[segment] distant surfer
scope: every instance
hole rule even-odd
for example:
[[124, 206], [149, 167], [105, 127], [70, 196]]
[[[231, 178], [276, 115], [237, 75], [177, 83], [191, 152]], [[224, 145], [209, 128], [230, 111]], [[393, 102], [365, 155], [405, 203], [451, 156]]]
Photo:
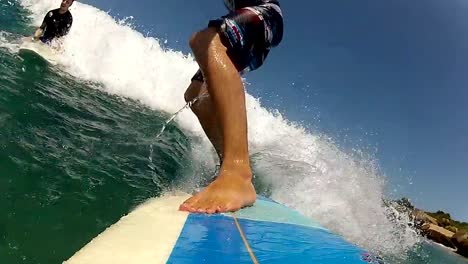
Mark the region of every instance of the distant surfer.
[[279, 45], [283, 36], [283, 20], [279, 2], [275, 0], [224, 0], [225, 5], [229, 10], [229, 14], [215, 20], [210, 21], [207, 28], [192, 35], [190, 45], [200, 69], [193, 77], [190, 85], [185, 93], [185, 101], [190, 102], [196, 98], [200, 98], [191, 105], [193, 111], [198, 118], [207, 136], [215, 148], [220, 160], [221, 168], [215, 180], [205, 189], [187, 200], [180, 206], [180, 210], [198, 213], [210, 213], [236, 211], [244, 207], [253, 205], [256, 199], [256, 194], [252, 181], [252, 175], [249, 158], [247, 131], [247, 123], [244, 88], [240, 77], [243, 73], [257, 69], [263, 64], [271, 48]]
[[73, 4], [74, 0], [62, 0], [60, 8], [49, 11], [46, 15], [41, 26], [36, 30], [34, 36], [31, 38], [35, 41], [40, 41], [44, 43], [50, 43], [53, 39], [62, 37], [68, 34], [71, 28], [73, 22], [73, 18], [71, 13], [69, 10], [70, 6]]

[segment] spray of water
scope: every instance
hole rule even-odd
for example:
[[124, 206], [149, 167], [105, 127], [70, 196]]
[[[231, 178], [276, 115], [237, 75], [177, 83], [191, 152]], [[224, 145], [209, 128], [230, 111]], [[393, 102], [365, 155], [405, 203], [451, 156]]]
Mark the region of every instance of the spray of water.
[[[183, 107], [175, 113], [168, 119], [164, 122], [163, 126], [160, 131], [156, 136], [155, 139], [158, 140], [164, 132], [168, 124], [172, 122], [182, 111], [188, 108], [189, 108], [199, 100], [203, 98], [208, 97], [208, 94], [203, 94], [199, 96], [190, 101]], [[153, 144], [150, 144], [150, 151], [149, 160], [151, 165], [153, 161], [152, 158], [154, 150], [153, 148]]]

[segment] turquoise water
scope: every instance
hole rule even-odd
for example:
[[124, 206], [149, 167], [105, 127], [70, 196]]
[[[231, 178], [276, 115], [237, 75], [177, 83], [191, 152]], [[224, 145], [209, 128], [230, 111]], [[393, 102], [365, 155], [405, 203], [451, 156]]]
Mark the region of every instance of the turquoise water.
[[[199, 140], [176, 123], [170, 123], [161, 138], [154, 138], [171, 114], [164, 111], [159, 111], [138, 101], [110, 93], [104, 88], [105, 84], [72, 75], [59, 66], [53, 67], [34, 55], [19, 55], [14, 47], [19, 38], [32, 32], [30, 13], [16, 2], [0, 0], [0, 116], [0, 204], [0, 263], [61, 263], [94, 237], [138, 204], [167, 190], [178, 188], [191, 181], [194, 173], [202, 181], [211, 175], [213, 168], [210, 164], [195, 164], [193, 151]], [[387, 254], [389, 263], [467, 263], [463, 259], [445, 249], [421, 242], [407, 248], [408, 255], [403, 257]], [[265, 153], [257, 152], [254, 160], [255, 184], [260, 194], [269, 195], [273, 192], [267, 180], [263, 180], [262, 161], [268, 159]], [[293, 161], [276, 159], [270, 171], [280, 167], [295, 167], [295, 171], [301, 171]], [[150, 155], [151, 144], [154, 149]], [[340, 224], [335, 230], [340, 231]]]

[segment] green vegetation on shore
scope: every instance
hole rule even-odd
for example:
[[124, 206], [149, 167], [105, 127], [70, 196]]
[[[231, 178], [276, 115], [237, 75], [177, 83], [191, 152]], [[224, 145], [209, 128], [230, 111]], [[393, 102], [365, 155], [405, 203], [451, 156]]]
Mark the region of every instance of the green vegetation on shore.
[[468, 223], [464, 222], [457, 221], [453, 219], [450, 214], [440, 210], [434, 213], [415, 208], [408, 198], [404, 197], [400, 199], [393, 202], [398, 205], [405, 211], [410, 211], [418, 210], [423, 212], [437, 220], [438, 225], [446, 229], [455, 233], [458, 231], [463, 231], [468, 232]]
[[435, 242], [454, 249], [456, 253], [457, 253], [468, 258], [468, 223], [453, 220], [450, 214], [440, 210], [434, 213], [432, 212], [426, 212], [414, 207], [407, 197], [393, 201], [384, 201], [385, 204], [391, 208], [397, 210], [398, 212], [406, 214], [412, 218], [413, 222], [408, 224], [417, 228], [421, 235]]
[[[443, 211], [438, 211], [434, 213], [430, 212], [424, 212], [427, 214], [436, 219], [440, 225], [441, 226], [453, 232], [462, 231], [468, 232], [468, 223], [464, 222], [460, 222], [452, 219], [450, 214]], [[452, 228], [455, 227], [456, 229]], [[458, 230], [456, 231], [453, 230]]]

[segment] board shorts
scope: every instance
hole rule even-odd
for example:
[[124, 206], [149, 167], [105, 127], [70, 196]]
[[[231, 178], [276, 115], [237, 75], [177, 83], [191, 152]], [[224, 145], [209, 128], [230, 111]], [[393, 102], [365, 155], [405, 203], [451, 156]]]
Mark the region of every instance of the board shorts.
[[[256, 6], [240, 8], [218, 19], [209, 21], [208, 27], [213, 27], [218, 30], [222, 43], [226, 46], [228, 55], [241, 75], [247, 72], [252, 71], [260, 67], [264, 62], [271, 48], [277, 46], [281, 42], [283, 35], [283, 20], [281, 10], [278, 4], [269, 3]], [[196, 74], [192, 77], [192, 81], [196, 80], [204, 82], [203, 74], [199, 69]]]
[[51, 42], [51, 40], [46, 39], [42, 37], [39, 38], [39, 39], [42, 43], [46, 44], [50, 44]]

